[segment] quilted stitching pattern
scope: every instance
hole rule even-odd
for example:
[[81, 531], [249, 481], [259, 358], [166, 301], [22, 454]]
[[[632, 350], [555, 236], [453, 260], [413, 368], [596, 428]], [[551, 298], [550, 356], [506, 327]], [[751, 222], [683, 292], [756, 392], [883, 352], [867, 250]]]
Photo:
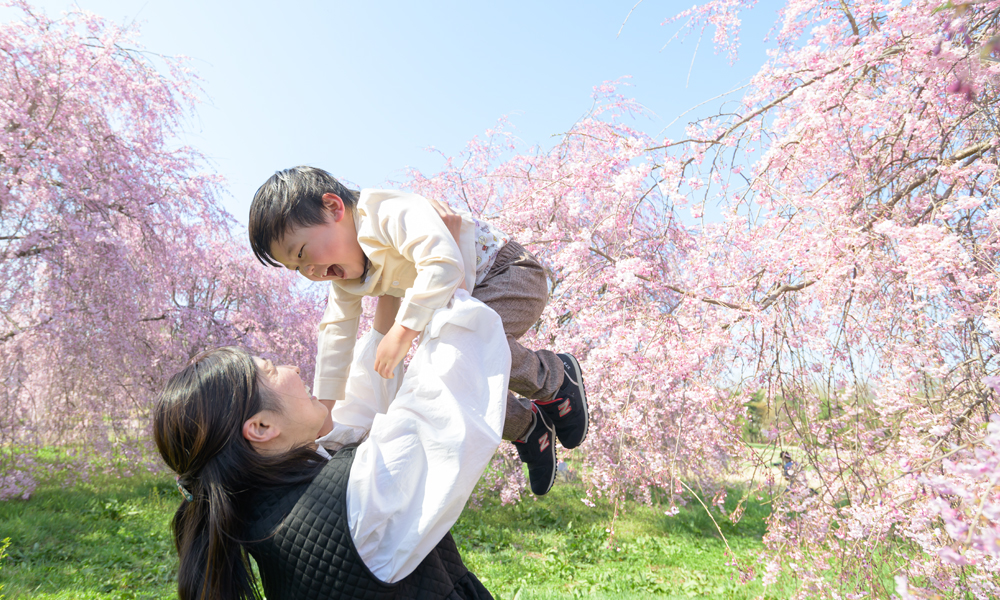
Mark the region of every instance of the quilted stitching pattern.
[[266, 597], [270, 600], [315, 600], [342, 597], [369, 600], [411, 599], [419, 600], [440, 598], [469, 600], [492, 597], [478, 579], [467, 570], [449, 532], [409, 577], [395, 584], [387, 584], [378, 580], [361, 560], [350, 536], [346, 507], [346, 490], [349, 473], [354, 457], [354, 447], [337, 452], [312, 482], [256, 494], [248, 526], [249, 551], [258, 564]]

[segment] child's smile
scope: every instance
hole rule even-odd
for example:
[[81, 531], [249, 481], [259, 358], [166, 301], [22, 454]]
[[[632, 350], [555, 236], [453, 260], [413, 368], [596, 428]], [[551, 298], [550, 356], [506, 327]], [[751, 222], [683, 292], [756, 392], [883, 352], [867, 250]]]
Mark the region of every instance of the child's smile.
[[328, 213], [326, 223], [291, 230], [271, 246], [271, 254], [274, 259], [289, 269], [295, 270], [312, 281], [348, 280], [360, 278], [364, 272], [365, 256], [357, 240], [357, 235], [353, 214], [346, 209], [338, 196], [328, 193], [323, 199]]

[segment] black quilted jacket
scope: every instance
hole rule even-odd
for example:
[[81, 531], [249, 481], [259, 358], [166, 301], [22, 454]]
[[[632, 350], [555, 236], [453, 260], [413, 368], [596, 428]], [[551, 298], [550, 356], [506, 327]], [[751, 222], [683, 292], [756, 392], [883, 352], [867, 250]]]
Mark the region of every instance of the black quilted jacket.
[[267, 600], [314, 600], [334, 598], [354, 598], [370, 600], [407, 599], [460, 599], [493, 598], [480, 581], [464, 566], [454, 541], [449, 532], [409, 576], [394, 584], [382, 583], [371, 573], [358, 554], [350, 535], [346, 506], [347, 481], [354, 456], [354, 448], [338, 451], [312, 482], [256, 494], [247, 539], [258, 541], [247, 548], [257, 562]]

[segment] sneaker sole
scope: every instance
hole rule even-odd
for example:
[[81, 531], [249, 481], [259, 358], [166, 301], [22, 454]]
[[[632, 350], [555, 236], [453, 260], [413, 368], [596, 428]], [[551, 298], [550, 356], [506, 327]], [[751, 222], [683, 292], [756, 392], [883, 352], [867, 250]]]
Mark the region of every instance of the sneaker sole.
[[543, 424], [547, 426], [551, 432], [552, 440], [547, 451], [551, 454], [553, 467], [548, 485], [545, 491], [540, 494], [536, 493], [535, 496], [541, 496], [547, 494], [553, 487], [557, 471], [558, 463], [556, 453], [556, 445], [555, 443], [558, 438], [554, 426], [551, 422], [545, 423], [549, 420], [539, 409], [538, 413], [540, 418], [543, 419]]
[[547, 487], [543, 493], [537, 493], [532, 490], [533, 493], [537, 496], [542, 496], [548, 493], [552, 488], [554, 484], [557, 471], [558, 464], [556, 455], [555, 450], [555, 442], [550, 445], [551, 450], [550, 450], [554, 466], [552, 470], [552, 474], [548, 483]]
[[564, 446], [565, 448], [570, 449], [577, 447], [585, 441], [589, 431], [589, 408], [581, 369], [577, 360], [572, 354], [564, 354], [563, 356], [569, 359], [570, 364], [574, 381], [576, 381], [580, 390], [580, 395], [583, 406], [584, 414], [584, 432], [579, 443], [570, 447]]

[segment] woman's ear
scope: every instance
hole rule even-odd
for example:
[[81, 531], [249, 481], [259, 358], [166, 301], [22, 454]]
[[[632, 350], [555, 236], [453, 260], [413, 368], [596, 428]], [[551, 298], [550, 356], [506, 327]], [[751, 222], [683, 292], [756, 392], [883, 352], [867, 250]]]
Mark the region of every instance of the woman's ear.
[[324, 208], [330, 212], [333, 222], [338, 222], [343, 218], [346, 213], [346, 207], [342, 199], [338, 195], [331, 193], [325, 193], [322, 197]]
[[266, 444], [278, 437], [280, 431], [276, 423], [265, 410], [254, 415], [244, 423], [242, 429], [243, 437], [253, 444]]

